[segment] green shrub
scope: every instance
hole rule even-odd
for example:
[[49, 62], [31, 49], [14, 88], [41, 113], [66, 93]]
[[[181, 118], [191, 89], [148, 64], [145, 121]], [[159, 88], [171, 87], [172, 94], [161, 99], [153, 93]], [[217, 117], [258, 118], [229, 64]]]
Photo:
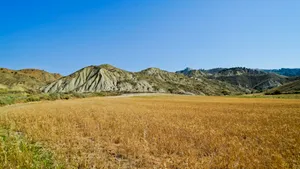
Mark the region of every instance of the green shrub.
[[157, 86], [153, 86], [154, 91], [159, 91], [159, 87]]
[[230, 95], [231, 93], [229, 90], [225, 89], [224, 90], [223, 89], [221, 93], [224, 95]]
[[6, 103], [3, 98], [0, 98], [0, 106], [2, 106], [6, 105]]
[[107, 93], [101, 92], [97, 93], [92, 94], [95, 96], [104, 97], [102, 96], [107, 96]]
[[50, 96], [48, 94], [44, 94], [40, 96], [40, 100], [50, 100]]
[[5, 89], [0, 88], [0, 94], [5, 94], [9, 92], [7, 91], [9, 90]]
[[277, 90], [273, 91], [264, 93], [266, 94], [264, 95], [278, 95], [282, 94], [281, 91]]
[[49, 95], [49, 100], [56, 100], [61, 99], [61, 95], [58, 93], [52, 93], [50, 94]]
[[10, 105], [15, 103], [15, 98], [11, 96], [8, 96], [0, 98], [0, 106]]
[[281, 91], [277, 90], [276, 90], [272, 93], [275, 95], [277, 95], [281, 94]]
[[26, 102], [34, 102], [39, 101], [42, 99], [38, 96], [29, 96], [26, 100]]
[[86, 95], [82, 93], [73, 93], [72, 95], [76, 98], [86, 98]]
[[71, 96], [67, 94], [64, 94], [60, 96], [60, 99], [68, 100], [72, 97]]

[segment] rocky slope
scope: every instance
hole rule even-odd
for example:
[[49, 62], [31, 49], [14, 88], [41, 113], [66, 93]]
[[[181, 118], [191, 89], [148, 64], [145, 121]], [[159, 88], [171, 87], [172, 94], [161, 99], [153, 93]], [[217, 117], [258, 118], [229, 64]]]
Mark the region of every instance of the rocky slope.
[[224, 91], [231, 93], [242, 93], [246, 92], [244, 89], [236, 86], [213, 79], [208, 79], [204, 77], [195, 78], [191, 78], [184, 75], [165, 71], [155, 68], [151, 68], [138, 72], [131, 72], [119, 69], [110, 65], [102, 65], [98, 66], [92, 66], [86, 67], [68, 76], [62, 78], [42, 88], [41, 90], [46, 93], [63, 92], [96, 92], [107, 91], [130, 92], [159, 92], [189, 94], [212, 95], [220, 95], [224, 94]]
[[61, 76], [62, 75], [49, 73], [45, 71], [36, 69], [32, 69], [14, 70], [4, 68], [0, 68], [0, 84], [1, 88], [3, 88], [15, 90], [22, 90], [20, 91], [29, 90], [36, 90], [43, 86], [60, 78]]

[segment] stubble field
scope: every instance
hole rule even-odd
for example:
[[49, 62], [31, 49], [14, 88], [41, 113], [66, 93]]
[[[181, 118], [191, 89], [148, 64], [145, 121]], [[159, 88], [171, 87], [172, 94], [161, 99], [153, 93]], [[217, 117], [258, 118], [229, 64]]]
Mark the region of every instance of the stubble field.
[[[15, 105], [0, 108], [0, 124], [1, 128], [23, 136], [31, 144], [38, 144], [53, 155], [51, 167], [56, 168], [300, 168], [300, 101], [293, 99], [238, 98], [220, 97], [173, 96], [149, 96], [145, 97], [127, 97], [95, 98], [68, 100]], [[0, 149], [0, 160], [3, 166], [8, 168], [13, 166], [12, 161], [19, 160], [20, 166], [30, 166], [35, 155], [18, 152], [10, 152], [8, 147]], [[41, 168], [46, 167], [50, 163], [43, 163]]]

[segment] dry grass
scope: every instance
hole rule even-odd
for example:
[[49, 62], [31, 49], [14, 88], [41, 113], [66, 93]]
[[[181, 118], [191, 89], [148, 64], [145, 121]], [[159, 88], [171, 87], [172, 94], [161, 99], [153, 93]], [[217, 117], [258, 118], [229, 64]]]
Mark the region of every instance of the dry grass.
[[236, 98], [216, 97], [167, 96], [158, 97], [108, 98], [91, 98], [78, 100], [46, 102], [33, 104], [15, 105], [1, 108], [0, 125], [15, 131], [21, 132], [36, 142], [41, 142], [53, 151], [57, 160], [65, 164], [65, 168], [190, 168], [300, 168], [300, 101], [291, 99]]

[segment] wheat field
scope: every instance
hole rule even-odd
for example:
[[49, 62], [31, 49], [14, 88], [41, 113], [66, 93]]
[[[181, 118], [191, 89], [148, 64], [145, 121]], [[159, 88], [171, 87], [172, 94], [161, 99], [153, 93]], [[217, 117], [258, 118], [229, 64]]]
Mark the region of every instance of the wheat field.
[[16, 132], [24, 134], [28, 140], [42, 144], [45, 149], [53, 152], [58, 168], [201, 168], [300, 168], [300, 100], [288, 99], [242, 98], [216, 97], [183, 96], [150, 96], [146, 97], [130, 97], [126, 98], [116, 97], [50, 101], [46, 102], [13, 105], [0, 108], [0, 127]]

